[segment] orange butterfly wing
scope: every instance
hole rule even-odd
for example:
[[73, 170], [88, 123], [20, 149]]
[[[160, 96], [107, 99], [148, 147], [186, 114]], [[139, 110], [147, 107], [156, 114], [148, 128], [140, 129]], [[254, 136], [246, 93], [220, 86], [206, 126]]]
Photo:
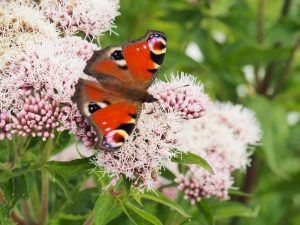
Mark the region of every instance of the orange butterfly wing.
[[91, 59], [87, 61], [87, 65], [84, 71], [87, 74], [93, 76], [99, 80], [107, 79], [107, 76], [111, 76], [126, 83], [128, 85], [143, 88], [147, 87], [159, 69], [165, 56], [167, 41], [166, 36], [163, 32], [149, 30], [144, 36], [137, 40], [132, 41], [122, 46], [111, 46], [95, 52]]
[[166, 37], [162, 32], [156, 31], [148, 31], [144, 36], [137, 40], [128, 43], [122, 46], [111, 46], [95, 52], [91, 59], [87, 61], [87, 65], [83, 72], [96, 78], [99, 83], [82, 79], [79, 79], [73, 99], [77, 104], [82, 114], [89, 118], [91, 124], [95, 128], [99, 140], [96, 144], [96, 148], [112, 151], [119, 149], [125, 143], [132, 131], [135, 125], [138, 112], [143, 102], [152, 102], [156, 100], [152, 95], [148, 94], [146, 90], [160, 67], [164, 58], [166, 50]]
[[96, 148], [111, 151], [115, 150], [122, 146], [131, 134], [135, 124], [135, 119], [141, 104], [137, 102], [126, 99], [121, 96], [113, 90], [108, 90], [102, 86], [95, 82], [82, 79], [79, 80], [76, 86], [76, 92], [73, 98], [77, 103], [82, 114], [89, 119], [90, 123], [94, 126], [99, 140], [96, 144]]

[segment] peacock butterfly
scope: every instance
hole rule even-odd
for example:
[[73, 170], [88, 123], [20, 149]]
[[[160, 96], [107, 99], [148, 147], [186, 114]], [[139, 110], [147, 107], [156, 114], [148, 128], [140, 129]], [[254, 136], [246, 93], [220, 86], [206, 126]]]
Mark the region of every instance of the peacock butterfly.
[[89, 119], [90, 123], [96, 131], [98, 140], [94, 148], [110, 151], [116, 151], [124, 144], [132, 132], [136, 122], [142, 103], [147, 102], [153, 102], [157, 100], [146, 91], [160, 67], [165, 56], [167, 41], [166, 35], [162, 32], [152, 30], [148, 30], [144, 36], [136, 40], [131, 41], [121, 46], [110, 46], [95, 52], [88, 62], [83, 72], [95, 78], [98, 82], [87, 80], [80, 78], [75, 87], [75, 93], [72, 98], [77, 104], [82, 114]]

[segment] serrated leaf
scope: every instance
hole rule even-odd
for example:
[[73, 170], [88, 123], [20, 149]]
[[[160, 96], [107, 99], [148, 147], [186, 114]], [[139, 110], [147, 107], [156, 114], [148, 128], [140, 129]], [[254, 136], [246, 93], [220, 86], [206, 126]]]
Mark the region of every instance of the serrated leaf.
[[207, 162], [206, 160], [199, 156], [190, 152], [179, 152], [176, 156], [172, 158], [172, 162], [175, 162], [181, 164], [195, 164], [200, 166], [205, 169], [210, 173], [213, 174], [213, 170]]
[[[143, 219], [147, 221], [151, 224], [158, 225], [162, 225], [161, 221], [156, 217], [152, 214], [148, 212], [137, 207], [129, 202], [124, 203], [124, 204], [127, 210], [129, 209], [130, 210], [139, 216]], [[135, 214], [131, 214], [131, 216], [133, 215]], [[145, 223], [141, 223], [139, 224], [143, 224]]]
[[161, 193], [159, 192], [146, 192], [140, 195], [142, 196], [140, 197], [144, 198], [160, 203], [171, 208], [175, 210], [183, 216], [186, 217], [191, 217], [183, 208], [174, 201], [170, 199]]
[[93, 157], [93, 156], [91, 157], [80, 159], [65, 162], [55, 161], [50, 161], [44, 164], [43, 166], [45, 167], [53, 173], [55, 173], [66, 177], [71, 176], [84, 171], [94, 168], [94, 166], [90, 161]]

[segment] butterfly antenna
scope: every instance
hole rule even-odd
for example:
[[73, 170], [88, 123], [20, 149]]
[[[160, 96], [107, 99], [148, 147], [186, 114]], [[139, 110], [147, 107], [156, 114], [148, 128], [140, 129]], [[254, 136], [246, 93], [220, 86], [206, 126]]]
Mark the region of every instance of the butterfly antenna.
[[177, 89], [189, 86], [189, 84], [184, 85], [180, 86], [173, 88], [172, 88], [158, 92], [152, 94], [154, 95], [157, 94], [160, 94], [164, 92]]

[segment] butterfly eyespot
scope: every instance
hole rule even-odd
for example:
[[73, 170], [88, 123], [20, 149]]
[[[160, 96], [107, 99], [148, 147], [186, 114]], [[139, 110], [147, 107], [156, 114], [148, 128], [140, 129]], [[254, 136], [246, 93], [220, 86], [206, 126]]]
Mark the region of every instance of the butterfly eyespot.
[[119, 129], [109, 132], [107, 135], [105, 135], [103, 140], [102, 143], [103, 146], [113, 149], [117, 149], [121, 147], [125, 142], [128, 138], [128, 133], [126, 131]]
[[124, 58], [122, 50], [115, 50], [111, 55], [111, 59], [116, 60], [123, 60]]
[[105, 101], [101, 102], [89, 102], [87, 106], [84, 111], [87, 117], [88, 116], [89, 116], [99, 110], [108, 106], [109, 104], [109, 102]]
[[98, 103], [92, 102], [90, 104], [89, 102], [88, 109], [89, 113], [91, 114], [95, 112], [100, 109], [102, 108], [97, 104]]

